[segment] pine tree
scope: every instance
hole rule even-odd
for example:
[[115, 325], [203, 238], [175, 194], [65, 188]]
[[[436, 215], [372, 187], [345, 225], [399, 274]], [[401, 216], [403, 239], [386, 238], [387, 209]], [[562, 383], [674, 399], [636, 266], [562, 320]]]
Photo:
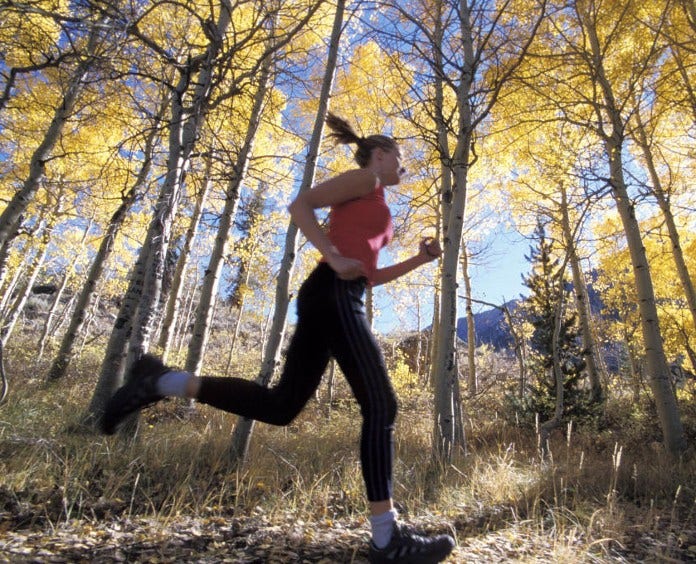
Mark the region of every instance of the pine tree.
[[532, 378], [527, 393], [521, 402], [517, 401], [517, 415], [531, 423], [538, 416], [541, 422], [547, 421], [553, 417], [557, 396], [553, 349], [557, 312], [561, 306], [560, 330], [558, 334], [558, 356], [563, 377], [563, 420], [585, 418], [591, 414], [589, 392], [585, 384], [586, 377], [584, 361], [576, 315], [566, 309], [565, 304], [573, 303], [570, 298], [571, 287], [564, 277], [557, 258], [553, 258], [553, 244], [547, 237], [543, 223], [538, 221], [535, 233], [536, 245], [530, 248], [530, 255], [526, 257], [532, 266], [531, 273], [522, 280], [531, 292], [523, 305], [524, 316], [533, 329], [529, 344], [530, 353], [528, 371]]
[[239, 308], [243, 302], [243, 295], [247, 290], [249, 275], [254, 248], [258, 244], [255, 240], [255, 227], [261, 222], [266, 211], [266, 186], [254, 192], [248, 200], [242, 201], [234, 225], [240, 235], [230, 259], [236, 269], [228, 288], [227, 300], [232, 307]]

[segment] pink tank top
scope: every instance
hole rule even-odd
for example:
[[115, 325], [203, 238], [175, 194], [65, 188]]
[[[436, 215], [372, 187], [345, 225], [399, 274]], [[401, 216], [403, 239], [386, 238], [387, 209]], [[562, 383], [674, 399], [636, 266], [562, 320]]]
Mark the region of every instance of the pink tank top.
[[379, 251], [391, 241], [393, 234], [393, 230], [391, 214], [385, 200], [383, 187], [379, 186], [370, 194], [330, 207], [328, 238], [343, 256], [362, 261], [367, 272], [368, 281], [372, 284], [377, 265]]

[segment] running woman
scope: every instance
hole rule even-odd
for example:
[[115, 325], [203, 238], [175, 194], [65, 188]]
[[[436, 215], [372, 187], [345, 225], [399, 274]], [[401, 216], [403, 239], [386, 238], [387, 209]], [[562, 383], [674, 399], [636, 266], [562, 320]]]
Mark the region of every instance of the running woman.
[[[362, 425], [360, 448], [361, 466], [371, 513], [372, 538], [368, 549], [371, 563], [433, 564], [444, 560], [454, 547], [454, 540], [450, 535], [420, 536], [398, 521], [392, 498], [393, 434], [397, 403], [380, 349], [367, 319], [363, 299], [366, 287], [387, 283], [441, 256], [441, 248], [436, 240], [426, 238], [421, 241], [417, 254], [402, 262], [383, 268], [377, 268], [379, 251], [389, 243], [393, 235], [391, 214], [384, 195], [384, 187], [399, 184], [402, 172], [400, 148], [393, 138], [382, 135], [359, 136], [347, 121], [329, 112], [326, 122], [337, 144], [354, 144], [357, 167], [330, 179], [299, 195], [289, 206], [291, 217], [303, 234], [321, 253], [322, 259], [300, 288], [297, 301], [297, 325], [288, 349], [282, 374], [277, 384], [269, 388], [248, 380], [228, 377], [200, 377], [164, 366], [156, 357], [146, 354], [134, 363], [126, 384], [116, 392], [107, 405], [102, 422], [105, 434], [113, 434], [126, 416], [167, 396], [190, 398], [240, 416], [275, 425], [287, 425], [300, 413], [317, 388], [330, 358], [335, 357], [361, 409]], [[330, 207], [328, 233], [319, 226], [315, 210]]]

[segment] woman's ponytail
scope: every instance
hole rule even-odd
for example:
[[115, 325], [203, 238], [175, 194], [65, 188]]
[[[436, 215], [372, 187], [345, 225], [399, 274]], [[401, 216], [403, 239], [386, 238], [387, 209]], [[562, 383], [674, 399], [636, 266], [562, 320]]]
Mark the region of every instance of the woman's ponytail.
[[326, 123], [330, 130], [329, 137], [333, 138], [337, 144], [356, 144], [355, 160], [361, 168], [365, 167], [369, 163], [373, 149], [378, 147], [386, 150], [390, 150], [396, 148], [396, 143], [392, 138], [381, 135], [372, 135], [368, 137], [360, 137], [346, 120], [330, 112], [326, 116]]
[[356, 133], [351, 125], [344, 119], [334, 114], [329, 112], [326, 119], [326, 124], [331, 130], [330, 136], [339, 144], [351, 144], [353, 143], [360, 144], [361, 138]]

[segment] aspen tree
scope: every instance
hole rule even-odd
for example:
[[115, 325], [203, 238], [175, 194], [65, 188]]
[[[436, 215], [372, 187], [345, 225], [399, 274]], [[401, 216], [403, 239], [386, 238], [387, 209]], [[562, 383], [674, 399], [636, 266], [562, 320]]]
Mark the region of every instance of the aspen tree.
[[[137, 313], [128, 344], [129, 365], [147, 350], [157, 313], [164, 272], [164, 261], [167, 253], [173, 221], [178, 206], [190, 161], [210, 99], [214, 72], [217, 58], [223, 47], [222, 40], [231, 21], [231, 6], [223, 5], [217, 21], [208, 32], [208, 43], [199, 58], [185, 66], [171, 100], [171, 116], [169, 124], [169, 136], [168, 159], [165, 179], [161, 188], [142, 252], [148, 254], [143, 266], [143, 272], [134, 274], [142, 279], [142, 284], [136, 286], [139, 293]], [[190, 103], [185, 103], [186, 93], [191, 95]], [[119, 371], [108, 367], [113, 374]], [[189, 91], [192, 81], [195, 86]]]
[[246, 205], [245, 216], [239, 223], [239, 227], [242, 232], [242, 238], [235, 246], [235, 251], [237, 268], [228, 299], [231, 312], [236, 311], [232, 335], [228, 345], [229, 347], [228, 358], [224, 374], [230, 374], [244, 317], [247, 300], [252, 291], [250, 284], [253, 272], [264, 246], [270, 234], [263, 226], [270, 218], [263, 215], [267, 190], [263, 187], [252, 194], [250, 202]]
[[[633, 139], [641, 150], [651, 183], [649, 190], [654, 196], [661, 211], [671, 244], [671, 251], [678, 277], [695, 327], [696, 327], [696, 291], [684, 257], [679, 232], [672, 208], [669, 187], [663, 183], [653, 151], [654, 146], [648, 135], [647, 129], [643, 119], [639, 105], [634, 113], [635, 125], [632, 129]], [[696, 370], [696, 364], [692, 367]]]
[[604, 395], [601, 380], [601, 370], [597, 360], [598, 352], [596, 344], [596, 336], [592, 329], [592, 316], [585, 277], [580, 264], [576, 241], [576, 230], [571, 225], [567, 189], [562, 181], [559, 187], [561, 198], [559, 209], [563, 244], [571, 270], [573, 283], [573, 291], [575, 299], [583, 345], [583, 357], [585, 361], [591, 389], [591, 400], [596, 403], [602, 402]]
[[46, 163], [51, 157], [55, 147], [66, 124], [72, 115], [79, 96], [84, 87], [84, 81], [101, 51], [103, 37], [108, 31], [107, 22], [101, 19], [95, 21], [85, 18], [84, 24], [89, 29], [83, 52], [75, 54], [78, 61], [63, 90], [62, 98], [55, 108], [53, 118], [43, 138], [31, 156], [28, 175], [24, 180], [20, 189], [16, 192], [0, 215], [0, 250], [7, 244], [19, 228], [22, 216], [32, 201], [44, 176]]
[[5, 347], [23, 310], [38, 275], [43, 265], [47, 254], [51, 226], [44, 224], [40, 227], [41, 237], [31, 261], [28, 267], [28, 277], [24, 279], [15, 298], [10, 305], [9, 309], [3, 317], [0, 329], [0, 337], [1, 345]]
[[213, 310], [218, 298], [219, 279], [226, 252], [228, 238], [239, 204], [240, 189], [245, 179], [259, 125], [266, 102], [270, 79], [270, 61], [267, 60], [262, 66], [244, 141], [236, 158], [225, 193], [225, 204], [219, 219], [218, 229], [208, 265], [205, 271], [201, 292], [196, 312], [193, 330], [188, 349], [184, 370], [199, 375], [209, 334]]
[[663, 63], [659, 91], [660, 97], [682, 109], [691, 115], [692, 124], [696, 119], [696, 74], [694, 70], [694, 62], [696, 58], [696, 43], [693, 39], [696, 35], [696, 5], [693, 0], [679, 0], [666, 7], [669, 12], [669, 25], [660, 30], [664, 36], [667, 43], [670, 56], [670, 60]]
[[[255, 381], [263, 385], [269, 385], [280, 363], [280, 351], [285, 332], [289, 300], [289, 287], [297, 251], [298, 229], [291, 221], [286, 232], [283, 254], [277, 279], [272, 321], [267, 337], [264, 341], [264, 349], [261, 368]], [[311, 138], [309, 142], [302, 180], [298, 192], [309, 190], [314, 182], [316, 163], [323, 134], [325, 119], [332, 90], [342, 31], [345, 5], [345, 0], [337, 0], [324, 74], [318, 99], [318, 106]], [[231, 441], [230, 456], [233, 464], [240, 465], [245, 461], [255, 421], [245, 418], [240, 418], [235, 427]]]
[[192, 247], [201, 219], [207, 196], [212, 187], [212, 163], [215, 155], [209, 154], [206, 158], [205, 172], [201, 187], [195, 197], [194, 209], [189, 220], [189, 224], [186, 231], [184, 243], [172, 277], [170, 291], [168, 296], [158, 344], [162, 354], [162, 362], [166, 364], [181, 311], [182, 307], [182, 293]]
[[[172, 59], [169, 48], [163, 48], [143, 31], [145, 24], [134, 17], [126, 23], [128, 32], [161, 57], [164, 63], [174, 66], [179, 75], [171, 91], [168, 145], [166, 169], [146, 238], [130, 277], [129, 290], [122, 302], [120, 312], [111, 334], [89, 413], [99, 416], [108, 398], [121, 383], [127, 366], [148, 349], [159, 306], [164, 268], [173, 222], [183, 190], [186, 174], [205, 119], [209, 112], [228, 99], [239, 95], [248, 79], [255, 75], [265, 60], [284, 47], [306, 24], [320, 5], [314, 2], [278, 36], [272, 46], [260, 52], [258, 37], [266, 34], [265, 22], [278, 17], [280, 6], [245, 6], [237, 11], [230, 1], [224, 0], [220, 6], [209, 6], [211, 10], [219, 9], [216, 20], [197, 17], [200, 25], [198, 31], [203, 42], [194, 56], [188, 56], [183, 64]], [[181, 32], [190, 35], [195, 31], [188, 28]], [[230, 24], [236, 17], [234, 33]], [[116, 18], [121, 13], [112, 6]], [[133, 424], [123, 428], [134, 430]], [[233, 42], [228, 42], [228, 31]], [[130, 421], [138, 420], [135, 414]], [[165, 36], [162, 41], [172, 41]]]
[[597, 132], [603, 141], [611, 175], [609, 182], [623, 225], [634, 271], [640, 312], [649, 382], [653, 393], [667, 451], [672, 455], [679, 455], [685, 448], [686, 442], [678, 410], [669, 379], [669, 374], [663, 346], [650, 269], [642, 242], [640, 229], [635, 212], [635, 206], [629, 196], [624, 176], [623, 157], [626, 124], [622, 112], [621, 106], [615, 95], [614, 88], [604, 66], [603, 50], [598, 31], [598, 12], [578, 6], [577, 11], [578, 20], [589, 39], [589, 49], [587, 61], [599, 89], [600, 101], [606, 121]]
[[500, 172], [507, 182], [509, 161], [517, 163], [514, 180], [509, 181], [509, 202], [517, 229], [523, 232], [528, 224], [540, 216], [546, 217], [549, 222], [549, 230], [558, 240], [572, 273], [574, 300], [580, 326], [587, 374], [594, 402], [601, 402], [604, 395], [601, 379], [601, 370], [587, 291], [587, 285], [581, 262], [581, 242], [585, 220], [596, 198], [588, 192], [582, 178], [586, 172], [581, 169], [581, 160], [588, 158], [586, 141], [578, 128], [567, 126], [559, 127], [555, 124], [544, 124], [543, 115], [538, 120], [530, 119], [528, 128], [516, 126], [519, 108], [524, 105], [523, 100], [513, 95], [501, 103], [495, 116], [500, 129], [507, 132], [496, 137], [507, 145], [510, 154], [509, 159], [501, 159]]
[[24, 307], [46, 258], [49, 244], [60, 210], [64, 204], [65, 192], [61, 186], [52, 210], [45, 207], [37, 231], [40, 235], [28, 268], [23, 278], [22, 283], [7, 310], [3, 315], [2, 323], [0, 327], [0, 340], [4, 348]]
[[[463, 0], [453, 1], [438, 0], [408, 6], [390, 5], [409, 25], [405, 26], [400, 22], [393, 32], [397, 37], [403, 28], [409, 31], [408, 45], [425, 45], [417, 50], [427, 67], [415, 81], [410, 94], [419, 97], [412, 91], [442, 80], [444, 94], [438, 123], [433, 124], [436, 137], [433, 144], [442, 150], [441, 161], [452, 176], [451, 192], [444, 184], [441, 192], [443, 253], [440, 283], [440, 302], [438, 326], [435, 330], [437, 342], [433, 364], [435, 391], [434, 436], [433, 455], [438, 460], [449, 461], [453, 455], [458, 435], [455, 399], [458, 381], [456, 341], [458, 273], [467, 199], [470, 166], [476, 161], [475, 146], [477, 135], [495, 104], [502, 88], [520, 65], [545, 14], [546, 1], [536, 2], [532, 10], [527, 3], [505, 2], [498, 8]], [[446, 130], [449, 145], [443, 143]], [[428, 131], [428, 124], [423, 124], [422, 131]]]
[[[54, 294], [51, 306], [47, 314], [46, 318], [38, 346], [37, 361], [41, 359], [43, 355], [49, 335], [54, 331], [55, 320], [61, 299], [70, 279], [75, 276], [75, 271], [76, 261], [70, 261], [62, 275], [61, 282], [57, 290]], [[84, 247], [93, 223], [91, 219], [83, 231], [79, 247]]]
[[[609, 3], [578, 0], [555, 13], [543, 35], [548, 42], [531, 62], [540, 63], [539, 67], [531, 69], [526, 85], [538, 98], [539, 106], [553, 112], [552, 118], [581, 128], [594, 136], [603, 153], [605, 173], [592, 171], [605, 181], [619, 216], [633, 270], [633, 283], [638, 309], [647, 371], [667, 451], [675, 456], [685, 448], [685, 439], [675, 399], [670, 384], [650, 266], [647, 259], [634, 198], [630, 194], [625, 171], [628, 127], [633, 108], [634, 96], [662, 56], [663, 48], [659, 40], [666, 16], [663, 11], [646, 12], [639, 2], [631, 0]], [[646, 18], [651, 20], [650, 27], [643, 23]]]
[[474, 396], [477, 392], [477, 381], [475, 357], [476, 341], [475, 323], [472, 305], [472, 298], [471, 279], [469, 275], [469, 251], [466, 242], [462, 242], [462, 251], [461, 255], [462, 269], [462, 276], [464, 283], [466, 305], [465, 305], [467, 328], [467, 356], [468, 378], [468, 392], [470, 396]]
[[[75, 344], [85, 322], [87, 313], [94, 302], [97, 286], [103, 275], [109, 258], [113, 252], [116, 238], [121, 230], [132, 206], [138, 197], [144, 192], [146, 184], [152, 165], [154, 148], [159, 131], [155, 124], [161, 119], [161, 114], [150, 129], [144, 141], [142, 162], [140, 168], [132, 185], [122, 196], [121, 203], [111, 216], [104, 235], [90, 267], [86, 278], [76, 300], [76, 304], [67, 329], [62, 338], [61, 343], [47, 376], [49, 380], [59, 379], [64, 376], [73, 355]], [[163, 104], [160, 111], [165, 110]]]

